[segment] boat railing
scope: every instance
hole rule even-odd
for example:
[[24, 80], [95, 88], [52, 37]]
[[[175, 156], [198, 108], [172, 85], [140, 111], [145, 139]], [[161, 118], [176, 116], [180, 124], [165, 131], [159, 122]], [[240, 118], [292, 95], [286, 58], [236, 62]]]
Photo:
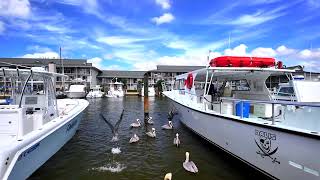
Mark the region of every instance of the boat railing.
[[[264, 122], [271, 125], [284, 125], [284, 126], [297, 128], [305, 130], [314, 134], [320, 134], [320, 124], [317, 119], [320, 115], [320, 103], [316, 102], [298, 102], [292, 101], [270, 100], [255, 100], [241, 99], [226, 97], [222, 97], [210, 99], [211, 97], [201, 95], [197, 95], [186, 91], [179, 91], [179, 95], [189, 95], [191, 99], [186, 98], [182, 98], [182, 102], [187, 102], [186, 105], [191, 103], [186, 101], [197, 101], [198, 107], [205, 111], [212, 112], [223, 115], [232, 116], [243, 120], [247, 120], [254, 119]], [[192, 106], [195, 107], [194, 102]]]

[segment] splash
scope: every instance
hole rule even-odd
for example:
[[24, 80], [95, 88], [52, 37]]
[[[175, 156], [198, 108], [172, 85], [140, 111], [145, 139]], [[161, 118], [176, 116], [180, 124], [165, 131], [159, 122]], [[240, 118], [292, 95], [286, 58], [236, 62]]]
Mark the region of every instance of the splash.
[[115, 142], [119, 140], [117, 135], [116, 135], [112, 137], [111, 142]]
[[120, 147], [115, 147], [117, 148], [112, 148], [111, 150], [112, 154], [120, 154], [121, 152]]
[[116, 164], [111, 165], [113, 164], [109, 164], [105, 166], [103, 166], [96, 168], [92, 168], [92, 170], [101, 171], [108, 171], [114, 173], [118, 173], [125, 169], [127, 167], [119, 163], [114, 163]]

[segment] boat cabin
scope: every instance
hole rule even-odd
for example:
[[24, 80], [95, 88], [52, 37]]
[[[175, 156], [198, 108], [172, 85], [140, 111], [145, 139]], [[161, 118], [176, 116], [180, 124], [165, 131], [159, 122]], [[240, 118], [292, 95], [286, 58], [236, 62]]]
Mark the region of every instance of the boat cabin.
[[[308, 123], [302, 122], [298, 117], [316, 116], [317, 111], [312, 109], [317, 109], [320, 98], [319, 90], [320, 92], [320, 82], [315, 82], [298, 79], [293, 79], [292, 74], [295, 70], [282, 69], [280, 65], [268, 59], [267, 63], [257, 63], [246, 68], [241, 64], [249, 64], [253, 62], [238, 62], [240, 60], [234, 57], [237, 61], [237, 67], [231, 66], [233, 61], [227, 62], [210, 61], [212, 66], [180, 75], [176, 77], [174, 88], [172, 93], [163, 93], [168, 97], [186, 106], [210, 113], [223, 115], [234, 118], [252, 118], [256, 121], [267, 123], [271, 121], [274, 124], [276, 120], [284, 124], [302, 127], [311, 130], [320, 131], [320, 125], [314, 127], [315, 119], [310, 118], [312, 122]], [[290, 82], [288, 86], [284, 86], [280, 88], [277, 94], [280, 95], [284, 90], [286, 94], [295, 94], [290, 96], [294, 97], [296, 102], [292, 102], [288, 103], [288, 101], [294, 101], [293, 99], [275, 98], [274, 94], [267, 88], [266, 83], [267, 78], [271, 76], [279, 76], [286, 74]], [[296, 116], [290, 121], [283, 121], [291, 116]], [[296, 113], [288, 113], [293, 110]], [[260, 60], [255, 57], [254, 61]], [[303, 106], [308, 108], [298, 108]], [[296, 111], [297, 107], [300, 111]], [[244, 57], [238, 57], [241, 59]]]
[[19, 138], [33, 131], [42, 127], [42, 126], [58, 116], [58, 108], [55, 94], [54, 79], [58, 74], [55, 74], [46, 72], [21, 69], [0, 69], [0, 75], [4, 81], [0, 82], [2, 96], [0, 102], [0, 137], [8, 137]]

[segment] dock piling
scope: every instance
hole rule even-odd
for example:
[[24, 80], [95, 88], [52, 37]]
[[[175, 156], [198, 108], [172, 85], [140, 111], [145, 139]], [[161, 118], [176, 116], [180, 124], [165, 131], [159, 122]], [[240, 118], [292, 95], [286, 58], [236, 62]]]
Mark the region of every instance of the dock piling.
[[144, 75], [144, 121], [146, 125], [149, 117], [149, 106], [148, 91], [148, 86], [149, 74], [151, 73], [147, 72]]

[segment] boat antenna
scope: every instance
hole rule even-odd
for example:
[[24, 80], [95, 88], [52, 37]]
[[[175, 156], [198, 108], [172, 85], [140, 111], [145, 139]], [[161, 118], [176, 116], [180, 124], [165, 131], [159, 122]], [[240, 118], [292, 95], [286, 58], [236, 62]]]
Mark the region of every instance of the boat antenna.
[[[311, 69], [310, 67], [310, 69], [310, 80], [311, 82], [312, 78], [311, 72], [312, 74]], [[310, 44], [310, 50], [312, 53], [312, 41]]]
[[229, 31], [228, 44], [228, 49], [230, 49], [230, 44], [231, 40], [230, 37], [230, 33]]
[[208, 53], [207, 60], [207, 64], [208, 68], [209, 66], [210, 61], [209, 63], [210, 60], [210, 53], [213, 51], [209, 50]]
[[[62, 74], [64, 75], [64, 65], [61, 53], [62, 49], [60, 45], [59, 52], [59, 56], [61, 64]], [[64, 88], [65, 86], [64, 81], [64, 77], [63, 75], [62, 77], [62, 90], [64, 93]]]

